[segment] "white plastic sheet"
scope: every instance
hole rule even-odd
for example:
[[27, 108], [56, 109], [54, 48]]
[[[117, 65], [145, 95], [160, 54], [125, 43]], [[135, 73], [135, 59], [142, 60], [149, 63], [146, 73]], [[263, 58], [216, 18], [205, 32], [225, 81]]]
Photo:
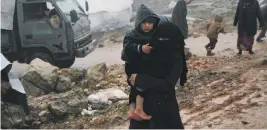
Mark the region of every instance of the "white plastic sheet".
[[[18, 77], [15, 73], [11, 67], [11, 69], [9, 73], [8, 72], [9, 82], [12, 88], [13, 89], [19, 92], [24, 94], [26, 93], [23, 86], [22, 85]], [[4, 56], [1, 52], [1, 70], [2, 70], [6, 67], [11, 64]]]

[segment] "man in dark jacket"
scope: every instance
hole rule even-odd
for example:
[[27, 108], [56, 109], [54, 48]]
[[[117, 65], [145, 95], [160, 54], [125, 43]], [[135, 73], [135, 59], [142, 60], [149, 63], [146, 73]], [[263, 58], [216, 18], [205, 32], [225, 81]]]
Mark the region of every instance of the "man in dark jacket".
[[[122, 60], [126, 61], [125, 68], [126, 73], [129, 77], [133, 74], [137, 74], [134, 78], [134, 85], [139, 86], [145, 86], [148, 88], [141, 88], [147, 91], [143, 94], [144, 100], [144, 110], [147, 114], [152, 116], [152, 120], [140, 121], [130, 120], [130, 129], [147, 129], [151, 128], [158, 129], [183, 129], [183, 125], [180, 117], [179, 110], [176, 98], [174, 86], [175, 86], [181, 74], [183, 64], [185, 60], [183, 52], [183, 48], [180, 52], [177, 52], [176, 59], [172, 71], [169, 75], [164, 78], [157, 78], [147, 74], [140, 74], [139, 72], [141, 63], [140, 59], [140, 54], [144, 50], [141, 48], [145, 45], [140, 45], [140, 43], [147, 43], [151, 42], [153, 31], [149, 33], [145, 33], [140, 30], [140, 23], [145, 19], [149, 17], [155, 17], [159, 22], [159, 19], [156, 14], [155, 14], [145, 6], [143, 4], [139, 9], [137, 14], [137, 18], [135, 24], [135, 29], [133, 30], [125, 36], [122, 55]], [[178, 43], [184, 48], [184, 37], [176, 26], [173, 23], [172, 25], [174, 29], [173, 32], [169, 32], [171, 34], [176, 34], [180, 42]], [[134, 88], [132, 86], [130, 97], [132, 93]], [[154, 24], [154, 27], [157, 27], [157, 24]], [[167, 30], [163, 32], [168, 32]], [[131, 83], [128, 85], [132, 85]]]
[[266, 37], [265, 34], [266, 36], [267, 26], [267, 0], [264, 2], [266, 3], [264, 3], [260, 6], [262, 15], [265, 23], [265, 25], [266, 26], [262, 27], [262, 29], [259, 35], [256, 40], [258, 41], [256, 42], [262, 42], [262, 38]]

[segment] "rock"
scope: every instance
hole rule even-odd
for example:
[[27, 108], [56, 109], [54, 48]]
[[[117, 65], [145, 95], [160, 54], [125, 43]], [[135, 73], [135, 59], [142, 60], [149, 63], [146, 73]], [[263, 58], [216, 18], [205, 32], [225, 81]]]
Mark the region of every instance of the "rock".
[[108, 69], [105, 63], [102, 63], [98, 64], [87, 70], [87, 79], [86, 77], [87, 82], [87, 86], [93, 86], [97, 84], [99, 82], [104, 79], [108, 70]]
[[241, 120], [242, 124], [246, 125], [249, 124], [247, 121], [242, 121]]
[[212, 124], [208, 124], [208, 127], [211, 128], [212, 126]]
[[50, 121], [51, 117], [50, 113], [45, 110], [43, 111], [42, 111], [38, 114], [39, 118], [42, 123], [48, 123], [46, 122]]
[[40, 129], [41, 123], [40, 121], [36, 121], [32, 123], [32, 129]]
[[108, 106], [108, 104], [90, 104], [93, 111], [94, 110], [105, 110]]
[[38, 97], [30, 97], [28, 98], [28, 102], [29, 106], [37, 109], [44, 110], [48, 109], [52, 116], [65, 117], [65, 115], [70, 116], [75, 116], [81, 112], [82, 110], [83, 109], [88, 107], [87, 98], [86, 100], [87, 96], [84, 92], [83, 89], [80, 88], [76, 89], [63, 93], [56, 94], [54, 93], [49, 94]]
[[105, 118], [103, 117], [95, 117], [88, 123], [96, 125], [99, 124], [103, 124], [105, 122]]
[[51, 114], [56, 117], [60, 117], [68, 115], [67, 114], [67, 108], [66, 104], [58, 103], [60, 102], [54, 102], [56, 103], [49, 104], [48, 109]]
[[81, 115], [85, 116], [83, 115], [89, 115], [89, 116], [93, 115], [97, 112], [99, 111], [97, 110], [89, 110], [83, 109], [83, 112], [82, 110]]
[[263, 61], [262, 60], [262, 65], [267, 65], [267, 59]]
[[219, 105], [226, 105], [230, 104], [232, 100], [231, 96], [227, 95], [229, 96], [218, 97], [213, 99], [212, 102]]
[[82, 100], [75, 98], [77, 99], [73, 99], [68, 102], [68, 111], [70, 112], [75, 116], [81, 112], [84, 108], [88, 107], [88, 103], [87, 99], [82, 99]]
[[41, 111], [38, 115], [39, 117], [43, 116], [49, 112], [45, 111]]
[[103, 48], [104, 46], [104, 44], [100, 44], [99, 43], [98, 48]]
[[225, 80], [226, 79], [219, 79], [221, 80], [217, 80], [207, 85], [209, 87], [210, 87], [222, 84]]
[[58, 76], [55, 82], [55, 89], [53, 89], [57, 92], [61, 92], [59, 93], [68, 91], [72, 89], [72, 84], [71, 79], [70, 79], [67, 77], [62, 76]]
[[33, 96], [38, 96], [42, 95], [47, 94], [53, 91], [53, 84], [50, 83], [42, 77], [39, 73], [35, 71], [31, 71], [26, 74], [21, 78], [21, 82], [24, 87], [27, 94]]
[[55, 66], [54, 66], [49, 63], [37, 58], [35, 59], [30, 63], [30, 67], [29, 72], [33, 71], [38, 72], [41, 76], [43, 78], [49, 82], [51, 79], [52, 74], [53, 76], [53, 71], [59, 68]]
[[54, 70], [53, 74], [57, 76], [62, 76], [70, 79], [72, 81], [70, 82], [78, 83], [84, 80], [86, 77], [87, 70], [72, 69], [68, 68], [69, 69], [58, 69]]
[[90, 89], [84, 89], [84, 91], [87, 96], [91, 94], [92, 93], [88, 90]]
[[87, 98], [90, 103], [96, 103], [105, 104], [109, 104], [110, 99], [111, 100], [115, 102], [119, 100], [123, 100], [128, 98], [127, 94], [126, 94], [122, 91], [116, 88], [108, 88], [110, 89], [101, 90], [98, 92], [89, 96], [87, 97], [89, 98]]
[[29, 72], [25, 75], [22, 78], [22, 83], [26, 90], [27, 94], [34, 96], [39, 96], [45, 94], [47, 94], [54, 91], [60, 93], [68, 91], [74, 88], [75, 88], [76, 83], [79, 83], [86, 78], [86, 72], [85, 70], [71, 69], [60, 69], [54, 66], [50, 65], [50, 64], [39, 59], [36, 59], [31, 62]]

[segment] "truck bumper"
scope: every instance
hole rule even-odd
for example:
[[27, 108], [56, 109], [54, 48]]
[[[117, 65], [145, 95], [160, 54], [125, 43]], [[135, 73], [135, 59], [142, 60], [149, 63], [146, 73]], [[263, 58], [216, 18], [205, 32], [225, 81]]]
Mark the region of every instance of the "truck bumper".
[[95, 38], [91, 43], [83, 47], [79, 48], [76, 49], [76, 56], [77, 58], [81, 58], [85, 57], [92, 52], [98, 47], [98, 43]]

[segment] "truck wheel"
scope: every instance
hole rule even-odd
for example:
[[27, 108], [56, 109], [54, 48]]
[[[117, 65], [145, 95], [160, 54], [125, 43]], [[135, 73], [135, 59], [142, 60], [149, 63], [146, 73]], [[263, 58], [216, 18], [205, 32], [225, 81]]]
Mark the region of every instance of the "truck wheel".
[[57, 67], [62, 68], [69, 68], [74, 64], [75, 60], [75, 58], [74, 58], [67, 60], [63, 60], [57, 61]]
[[42, 60], [51, 64], [51, 65], [55, 65], [55, 61], [54, 61], [53, 57], [46, 53], [42, 52], [36, 52], [34, 53], [33, 53], [28, 56], [27, 63], [30, 64], [30, 62], [36, 58], [38, 58]]

